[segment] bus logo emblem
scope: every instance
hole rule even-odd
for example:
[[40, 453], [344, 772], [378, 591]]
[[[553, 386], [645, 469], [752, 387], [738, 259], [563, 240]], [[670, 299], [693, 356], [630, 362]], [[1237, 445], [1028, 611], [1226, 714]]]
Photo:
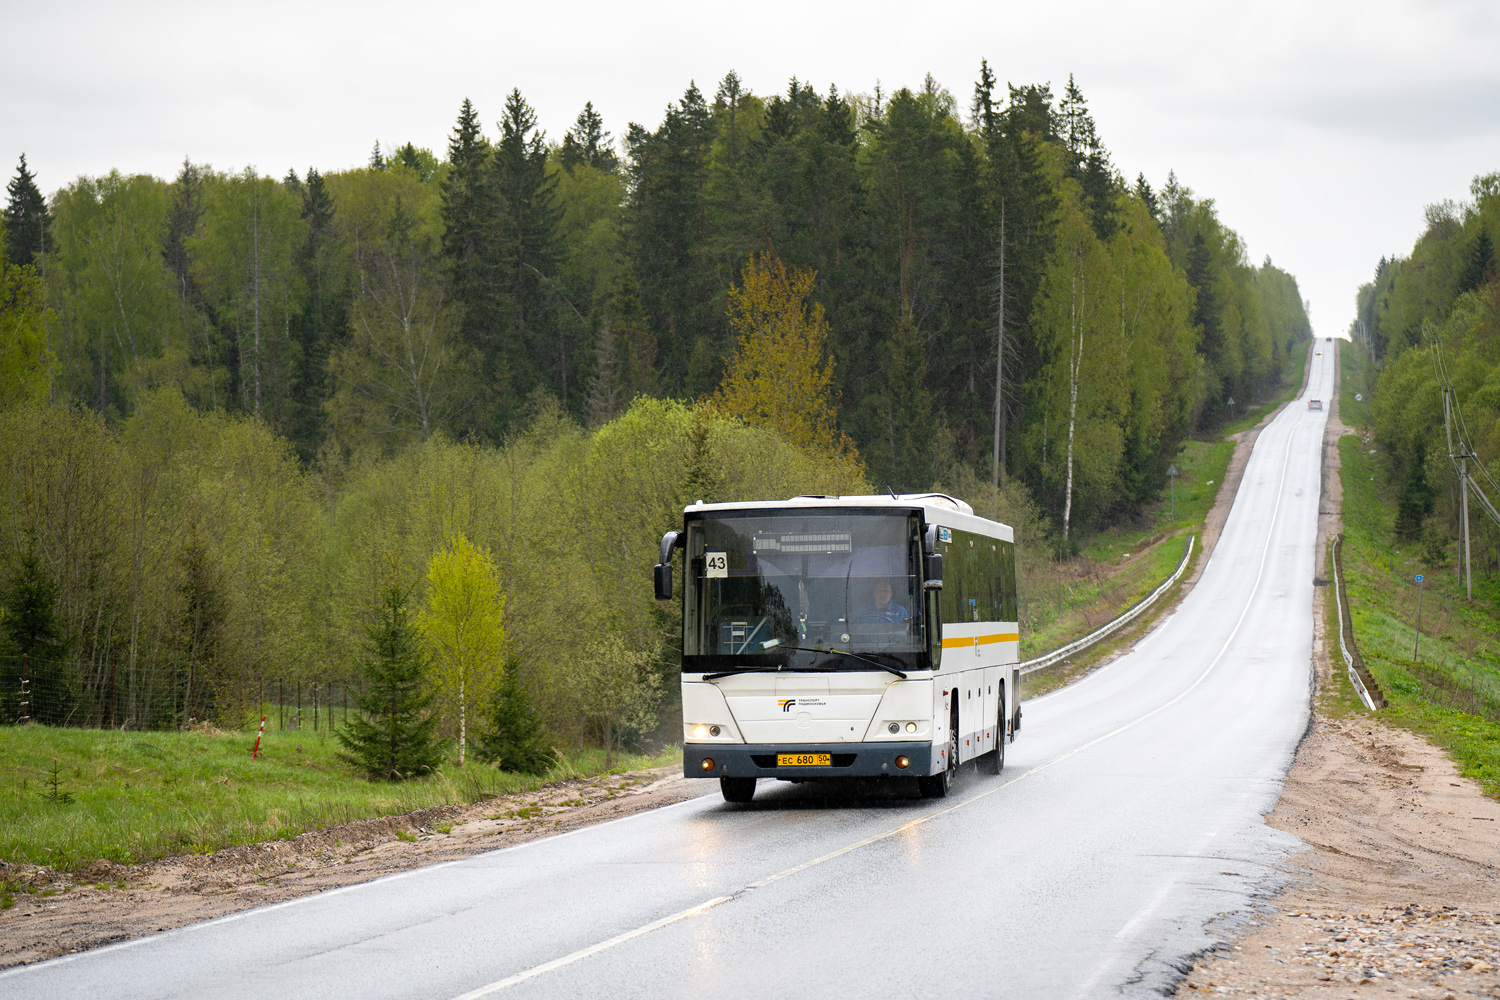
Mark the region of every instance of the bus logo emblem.
[[790, 699], [778, 699], [777, 703], [781, 708], [784, 713], [789, 713], [791, 707], [796, 704], [796, 698]]

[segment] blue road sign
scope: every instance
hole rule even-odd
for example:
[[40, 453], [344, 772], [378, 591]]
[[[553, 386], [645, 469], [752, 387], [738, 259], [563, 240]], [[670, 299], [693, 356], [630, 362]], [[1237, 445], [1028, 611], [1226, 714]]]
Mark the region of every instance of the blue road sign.
[[1423, 575], [1419, 574], [1415, 576], [1415, 582], [1421, 583], [1423, 580]]

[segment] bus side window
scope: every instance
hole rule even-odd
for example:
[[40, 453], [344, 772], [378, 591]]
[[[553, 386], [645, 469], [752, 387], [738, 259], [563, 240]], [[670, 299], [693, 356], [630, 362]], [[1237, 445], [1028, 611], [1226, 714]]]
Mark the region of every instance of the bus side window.
[[1001, 584], [1003, 588], [1003, 596], [1000, 614], [1002, 621], [1018, 621], [1014, 542], [1000, 542], [1001, 563], [999, 567]]

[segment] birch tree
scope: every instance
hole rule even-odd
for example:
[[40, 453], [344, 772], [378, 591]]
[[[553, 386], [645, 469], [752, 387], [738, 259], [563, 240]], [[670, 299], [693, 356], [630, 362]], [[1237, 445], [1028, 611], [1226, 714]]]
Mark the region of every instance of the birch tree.
[[426, 603], [418, 618], [418, 627], [430, 651], [433, 675], [441, 706], [456, 715], [460, 767], [465, 763], [469, 706], [488, 703], [500, 676], [505, 633], [503, 621], [504, 603], [493, 557], [488, 550], [475, 547], [462, 532], [452, 533], [428, 563]]
[[478, 365], [459, 339], [459, 311], [447, 295], [441, 272], [438, 196], [432, 185], [423, 185], [416, 172], [403, 167], [387, 171], [360, 171], [328, 178], [345, 228], [345, 242], [352, 256], [358, 290], [351, 307], [349, 340], [330, 355], [329, 366], [335, 391], [326, 405], [334, 433], [351, 450], [374, 444], [385, 450], [452, 428], [458, 417], [472, 408], [474, 377]]
[[[1083, 213], [1074, 208], [1065, 213], [1042, 286], [1039, 333], [1050, 359], [1045, 394], [1046, 412], [1037, 443], [1044, 471], [1059, 503], [1061, 535], [1065, 544], [1070, 537], [1080, 504], [1087, 499], [1092, 514], [1105, 505], [1119, 475], [1123, 440], [1122, 427], [1129, 403], [1128, 362], [1124, 352], [1119, 320], [1119, 282], [1107, 254]], [[1046, 463], [1047, 453], [1062, 454], [1061, 468]], [[1049, 432], [1060, 440], [1048, 441]]]
[[306, 223], [302, 220], [300, 198], [272, 178], [261, 176], [251, 167], [240, 174], [223, 178], [209, 186], [203, 224], [198, 234], [188, 239], [193, 274], [232, 341], [240, 404], [244, 410], [258, 414], [269, 407], [271, 418], [279, 418], [276, 406], [283, 397], [282, 384], [288, 377], [286, 351], [290, 322], [300, 307], [305, 288], [297, 267], [296, 252], [305, 243]]

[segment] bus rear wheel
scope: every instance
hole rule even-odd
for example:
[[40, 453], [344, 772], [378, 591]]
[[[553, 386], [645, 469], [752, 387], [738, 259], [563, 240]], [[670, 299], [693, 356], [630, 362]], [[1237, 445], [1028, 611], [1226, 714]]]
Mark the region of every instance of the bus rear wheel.
[[995, 740], [995, 748], [991, 753], [991, 761], [992, 773], [997, 775], [1003, 772], [1005, 761], [1007, 730], [1005, 708], [1004, 688], [1002, 684], [1000, 689], [1001, 693]]
[[722, 794], [725, 801], [732, 803], [747, 803], [753, 800], [756, 788], [757, 779], [753, 777], [721, 777], [720, 781]]

